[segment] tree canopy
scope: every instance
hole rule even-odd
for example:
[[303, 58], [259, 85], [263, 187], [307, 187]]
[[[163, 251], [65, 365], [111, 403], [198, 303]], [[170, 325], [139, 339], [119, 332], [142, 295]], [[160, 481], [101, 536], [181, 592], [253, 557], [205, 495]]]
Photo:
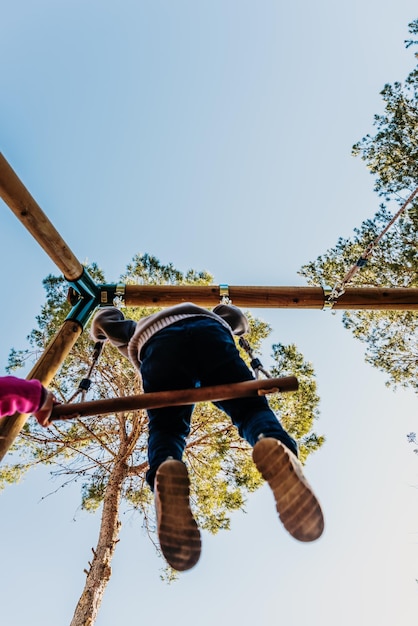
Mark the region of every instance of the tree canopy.
[[[145, 411], [128, 412], [53, 423], [49, 429], [40, 428], [35, 420], [29, 420], [13, 446], [12, 461], [0, 467], [0, 485], [14, 482], [26, 471], [38, 463], [46, 464], [62, 485], [75, 481], [80, 482], [82, 509], [93, 512], [102, 509], [101, 527], [97, 545], [87, 574], [86, 583], [75, 612], [72, 625], [85, 624], [88, 617], [93, 624], [110, 575], [110, 563], [118, 540], [121, 506], [137, 510], [157, 552], [156, 525], [152, 495], [145, 481], [147, 466], [147, 419]], [[199, 527], [213, 533], [229, 528], [231, 512], [244, 508], [247, 494], [261, 486], [262, 480], [252, 461], [249, 447], [239, 436], [229, 418], [210, 403], [202, 403], [195, 406], [191, 431], [184, 459], [190, 471], [192, 504]], [[302, 462], [323, 444], [323, 438], [314, 431], [319, 405], [313, 368], [294, 347], [277, 344], [273, 346], [273, 375], [297, 375], [301, 391], [271, 399], [271, 407], [280, 414], [286, 428], [298, 440]], [[46, 301], [28, 338], [29, 348], [12, 350], [9, 359], [9, 371], [17, 370], [27, 359], [39, 357], [68, 314], [67, 283], [63, 277], [49, 276], [45, 279]], [[141, 393], [141, 380], [126, 358], [110, 345], [106, 345], [93, 373], [89, 399], [96, 399]], [[191, 270], [184, 273], [148, 254], [137, 254], [118, 281], [127, 284], [213, 284], [212, 276], [207, 272]], [[79, 339], [50, 386], [60, 401], [71, 397], [90, 366], [93, 344], [86, 331]], [[272, 330], [268, 325], [247, 312], [251, 329], [248, 340], [254, 352], [258, 352]], [[123, 307], [125, 316], [136, 320], [159, 309]], [[97, 283], [105, 282], [102, 271], [94, 264], [87, 269]], [[164, 576], [170, 580], [175, 574], [167, 567]]]
[[[403, 82], [385, 85], [381, 93], [385, 111], [374, 116], [375, 133], [366, 135], [353, 146], [353, 155], [364, 160], [375, 180], [375, 190], [382, 199], [379, 209], [372, 219], [366, 219], [350, 238], [340, 238], [335, 246], [312, 262], [302, 267], [300, 273], [310, 284], [332, 287], [345, 276], [348, 269], [355, 264], [367, 248], [380, 234], [388, 224], [394, 212], [393, 207], [398, 211], [418, 185], [418, 67], [416, 65]], [[366, 344], [366, 361], [387, 374], [387, 384], [394, 387], [398, 385], [418, 391], [418, 322], [416, 313], [412, 311], [349, 311], [343, 315], [343, 323], [355, 337]], [[369, 262], [356, 274], [351, 286], [418, 287], [418, 202], [415, 197], [378, 244]], [[409, 31], [413, 37], [418, 34], [418, 19], [409, 24]], [[415, 46], [418, 42], [412, 38], [406, 41], [406, 47]]]

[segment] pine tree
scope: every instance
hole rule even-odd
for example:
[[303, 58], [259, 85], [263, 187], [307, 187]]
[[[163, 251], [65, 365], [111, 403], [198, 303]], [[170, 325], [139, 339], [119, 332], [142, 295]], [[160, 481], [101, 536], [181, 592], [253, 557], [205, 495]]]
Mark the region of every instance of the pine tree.
[[[335, 246], [312, 262], [302, 267], [300, 273], [310, 284], [332, 287], [344, 277], [346, 273], [382, 232], [405, 201], [418, 187], [418, 66], [416, 66], [403, 82], [385, 85], [381, 93], [384, 104], [384, 113], [375, 115], [374, 122], [376, 133], [367, 135], [353, 146], [353, 155], [363, 158], [375, 180], [375, 190], [383, 201], [373, 219], [365, 220], [350, 239], [340, 238]], [[366, 347], [366, 361], [386, 374], [388, 387], [403, 386], [418, 391], [418, 320], [415, 311], [347, 311], [343, 316], [343, 323]], [[373, 254], [366, 266], [357, 272], [350, 286], [418, 287], [418, 203], [416, 196], [374, 249]], [[411, 36], [418, 35], [418, 19], [408, 24]], [[405, 42], [407, 48], [417, 44], [416, 40], [410, 39]], [[396, 211], [391, 211], [388, 206], [396, 206]]]

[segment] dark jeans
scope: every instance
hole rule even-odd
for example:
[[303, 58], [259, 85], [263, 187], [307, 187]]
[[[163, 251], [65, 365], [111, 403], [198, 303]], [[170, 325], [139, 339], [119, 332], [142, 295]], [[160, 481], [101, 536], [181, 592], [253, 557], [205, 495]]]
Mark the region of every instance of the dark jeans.
[[[241, 357], [230, 332], [219, 322], [205, 317], [197, 317], [180, 321], [156, 333], [145, 345], [141, 354], [141, 374], [145, 392], [151, 392], [191, 388], [238, 382], [254, 379], [254, 376]], [[147, 480], [152, 490], [157, 467], [169, 456], [181, 461], [189, 432], [193, 405], [148, 409], [149, 423], [148, 458], [150, 468], [147, 474]], [[260, 434], [278, 439], [297, 455], [297, 444], [283, 429], [264, 396], [227, 400], [213, 403], [229, 416], [241, 435], [251, 446], [255, 444]]]

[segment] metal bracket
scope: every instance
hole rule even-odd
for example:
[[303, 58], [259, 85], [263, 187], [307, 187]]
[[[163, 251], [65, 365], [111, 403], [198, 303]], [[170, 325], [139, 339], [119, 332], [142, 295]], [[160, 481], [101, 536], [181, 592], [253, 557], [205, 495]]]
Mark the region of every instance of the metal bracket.
[[83, 328], [92, 313], [99, 303], [99, 289], [84, 267], [82, 274], [79, 279], [72, 281], [68, 281], [70, 286], [68, 294], [68, 300], [73, 306], [69, 314], [66, 319], [78, 322], [81, 326]]
[[100, 291], [100, 301], [99, 306], [120, 306], [124, 302], [125, 294], [125, 284], [101, 284], [97, 286]]
[[334, 305], [335, 300], [332, 298], [334, 291], [333, 289], [329, 288], [323, 288], [324, 298], [323, 309], [321, 310], [332, 310]]
[[90, 316], [97, 307], [110, 306], [118, 306], [124, 301], [125, 293], [125, 284], [95, 284], [93, 280], [84, 267], [83, 273], [79, 279], [69, 282], [68, 300], [73, 307], [66, 319], [76, 321], [83, 327], [87, 322]]
[[227, 284], [220, 284], [219, 287], [219, 292], [220, 302], [223, 304], [230, 304], [231, 300], [229, 294], [229, 285]]

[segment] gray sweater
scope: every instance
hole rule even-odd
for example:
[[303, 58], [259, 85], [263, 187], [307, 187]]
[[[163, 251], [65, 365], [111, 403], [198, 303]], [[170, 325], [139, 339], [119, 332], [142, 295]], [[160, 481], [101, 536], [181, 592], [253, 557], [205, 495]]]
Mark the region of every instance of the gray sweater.
[[94, 341], [103, 341], [107, 339], [125, 356], [130, 359], [134, 366], [139, 370], [141, 362], [141, 350], [149, 339], [157, 332], [180, 320], [195, 317], [208, 317], [216, 320], [229, 330], [232, 334], [240, 336], [249, 331], [248, 320], [238, 308], [232, 305], [220, 304], [211, 311], [200, 307], [192, 303], [182, 303], [164, 309], [154, 314], [142, 318], [137, 322], [126, 319], [121, 311], [114, 307], [106, 307], [98, 311], [94, 317], [91, 328], [91, 335]]

